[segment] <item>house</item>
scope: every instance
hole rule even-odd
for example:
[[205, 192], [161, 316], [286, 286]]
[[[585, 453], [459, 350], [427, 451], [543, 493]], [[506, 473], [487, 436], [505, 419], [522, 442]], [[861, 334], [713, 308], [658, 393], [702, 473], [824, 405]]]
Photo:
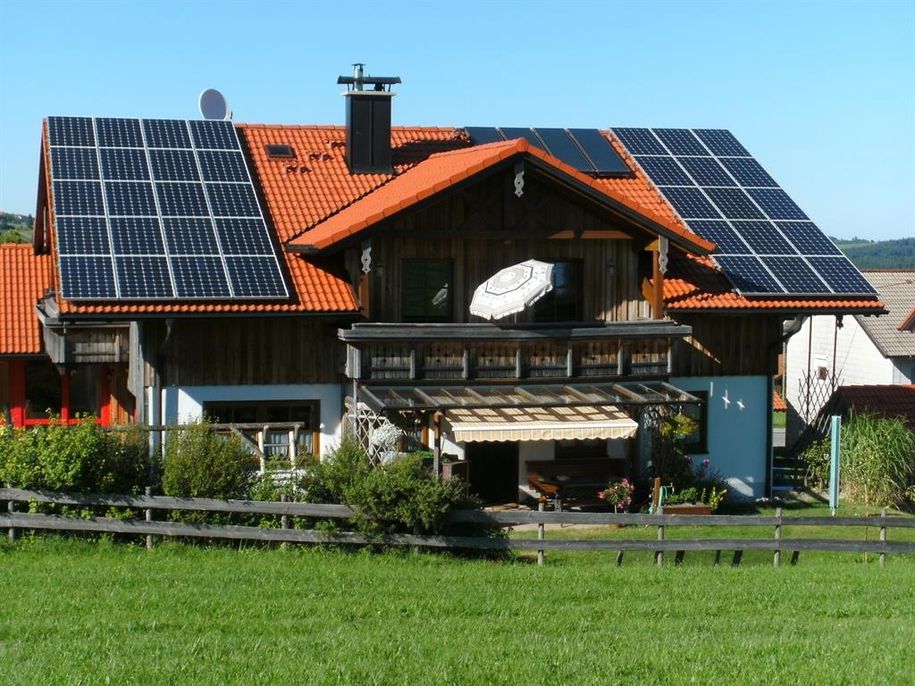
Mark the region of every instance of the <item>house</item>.
[[[800, 316], [880, 313], [883, 305], [851, 266], [728, 132], [717, 130], [448, 128], [392, 126], [392, 78], [368, 78], [360, 71], [339, 81], [345, 85], [346, 126], [234, 124], [230, 122], [49, 117], [43, 124], [36, 232], [30, 265], [48, 264], [40, 303], [27, 294], [44, 358], [66, 377], [94, 379], [96, 404], [87, 408], [110, 424], [124, 418], [150, 425], [175, 424], [206, 415], [228, 423], [300, 423], [300, 450], [317, 457], [338, 441], [345, 423], [371, 447], [372, 430], [393, 422], [409, 442], [468, 463], [471, 486], [490, 500], [513, 500], [529, 490], [528, 467], [558, 460], [596, 461], [624, 474], [643, 471], [651, 460], [659, 414], [671, 410], [693, 415], [699, 429], [686, 439], [692, 453], [710, 458], [742, 497], [762, 497], [770, 483], [772, 378], [787, 323]], [[533, 258], [553, 264], [552, 292], [508, 321], [487, 322], [468, 314], [475, 288], [501, 269]], [[14, 423], [32, 396], [12, 399]]]
[[871, 385], [839, 386], [822, 411], [823, 419], [827, 416], [837, 414], [847, 418], [850, 414], [861, 415], [865, 414], [892, 419], [898, 418], [903, 420], [911, 430], [915, 432], [915, 384], [898, 384], [896, 385]]
[[798, 437], [806, 425], [815, 419], [826, 402], [839, 387], [910, 384], [915, 382], [915, 333], [911, 330], [912, 310], [915, 300], [915, 270], [870, 270], [863, 273], [877, 290], [888, 312], [887, 316], [811, 316], [804, 321], [796, 334], [789, 339], [786, 352], [785, 395], [790, 408], [788, 425], [789, 439]]

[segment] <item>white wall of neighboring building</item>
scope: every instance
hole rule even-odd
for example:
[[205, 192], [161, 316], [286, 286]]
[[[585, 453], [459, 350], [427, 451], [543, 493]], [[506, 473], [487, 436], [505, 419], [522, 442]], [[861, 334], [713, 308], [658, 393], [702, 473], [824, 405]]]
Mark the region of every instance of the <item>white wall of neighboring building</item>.
[[[801, 417], [817, 414], [831, 386], [831, 381], [815, 379], [819, 367], [827, 367], [830, 378], [835, 377], [837, 385], [854, 385], [903, 383], [904, 374], [895, 365], [893, 360], [884, 357], [853, 315], [843, 317], [843, 325], [838, 329], [836, 317], [831, 315], [820, 315], [807, 318], [799, 332], [790, 338], [787, 344], [784, 386], [786, 403]], [[811, 406], [808, 413], [806, 391], [801, 383], [808, 375], [808, 358], [810, 367], [809, 372], [814, 375], [814, 383], [824, 384], [823, 394], [811, 393], [811, 398], [820, 397], [819, 401], [811, 400]], [[793, 426], [792, 433], [799, 431], [801, 427]]]
[[343, 409], [342, 390], [340, 384], [305, 384], [301, 385], [246, 385], [224, 386], [172, 386], [162, 389], [163, 417], [166, 424], [188, 423], [202, 418], [204, 402], [281, 401], [316, 400], [320, 402], [320, 450], [322, 455], [333, 449], [340, 441]]
[[733, 495], [746, 498], [760, 498], [765, 494], [768, 435], [770, 420], [767, 410], [769, 405], [767, 376], [724, 376], [720, 377], [671, 377], [670, 383], [686, 391], [705, 391], [708, 395], [707, 453], [695, 459], [709, 459], [713, 467], [727, 479]]

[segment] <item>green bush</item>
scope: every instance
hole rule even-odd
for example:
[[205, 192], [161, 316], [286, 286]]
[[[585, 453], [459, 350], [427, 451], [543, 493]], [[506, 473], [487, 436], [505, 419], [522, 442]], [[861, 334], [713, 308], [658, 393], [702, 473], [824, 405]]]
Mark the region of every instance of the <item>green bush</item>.
[[82, 493], [113, 493], [140, 494], [148, 483], [150, 468], [145, 434], [141, 432], [108, 433], [95, 423], [87, 421], [74, 425], [52, 424], [27, 428], [0, 427], [0, 482], [23, 489], [43, 489]]
[[[891, 419], [866, 415], [853, 415], [842, 425], [841, 440], [841, 468], [840, 483], [843, 496], [851, 501], [870, 505], [910, 507], [914, 504], [909, 495], [915, 482], [915, 435], [901, 419]], [[808, 463], [808, 473], [818, 485], [824, 486], [828, 483], [830, 458], [830, 440], [814, 442], [805, 452], [802, 458]]]
[[308, 464], [298, 484], [309, 502], [341, 504], [347, 503], [347, 495], [355, 485], [367, 477], [373, 468], [367, 455], [356, 440], [348, 436], [344, 436], [339, 446], [320, 461]]
[[236, 438], [217, 435], [206, 421], [201, 421], [169, 433], [166, 443], [162, 483], [162, 489], [166, 495], [180, 497], [198, 497], [224, 499], [244, 497], [259, 469], [259, 460], [244, 447]]

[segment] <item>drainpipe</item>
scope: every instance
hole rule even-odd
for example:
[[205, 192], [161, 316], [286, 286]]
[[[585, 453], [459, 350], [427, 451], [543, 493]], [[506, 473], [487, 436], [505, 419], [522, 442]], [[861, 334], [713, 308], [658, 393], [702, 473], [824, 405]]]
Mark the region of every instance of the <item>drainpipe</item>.
[[[165, 422], [164, 404], [162, 398], [162, 390], [166, 383], [165, 372], [165, 359], [167, 348], [170, 344], [174, 330], [175, 319], [165, 319], [166, 334], [156, 353], [153, 378], [152, 395], [150, 406], [150, 415], [148, 419], [148, 426], [163, 426]], [[150, 444], [151, 456], [155, 456], [157, 449], [163, 449], [164, 439], [164, 434], [160, 431], [150, 431]], [[150, 477], [151, 483], [155, 483], [155, 475], [156, 464], [154, 459], [150, 461]]]

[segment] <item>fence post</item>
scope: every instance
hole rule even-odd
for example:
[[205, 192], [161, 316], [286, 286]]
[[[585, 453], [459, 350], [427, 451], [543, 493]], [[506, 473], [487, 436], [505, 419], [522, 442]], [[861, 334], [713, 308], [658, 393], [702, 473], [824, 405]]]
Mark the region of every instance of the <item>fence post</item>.
[[[8, 531], [8, 537], [11, 542], [15, 542], [17, 535], [17, 529], [11, 525]], [[15, 504], [13, 500], [7, 501], [7, 510], [10, 515], [13, 515], [15, 512]]]
[[[153, 522], [153, 512], [152, 508], [147, 507], [145, 510], [145, 522]], [[147, 550], [151, 550], [153, 547], [153, 537], [151, 534], [147, 534], [146, 539], [146, 546]], [[151, 487], [147, 486], [145, 489], [145, 496], [151, 497], [152, 493]]]
[[[881, 517], [885, 520], [881, 522], [879, 538], [882, 543], [885, 543], [887, 539], [887, 529], [885, 521], [887, 514], [887, 508], [883, 507], [881, 510]], [[881, 551], [879, 555], [879, 566], [882, 568], [885, 564], [885, 552]]]
[[[657, 550], [655, 554], [656, 566], [661, 567], [663, 566], [663, 556], [664, 558], [663, 550]], [[665, 533], [664, 531], [665, 527], [663, 524], [659, 524], [657, 532], [657, 541], [664, 541]]]
[[[543, 541], [545, 537], [545, 523], [541, 520], [538, 524], [538, 533], [537, 535], [538, 541]], [[538, 566], [542, 566], [544, 563], [544, 551], [541, 547], [537, 552], [537, 562]], [[538, 505], [538, 512], [543, 513], [545, 510], [545, 502], [541, 499]]]
[[776, 511], [775, 540], [778, 546], [774, 553], [774, 566], [779, 568], [780, 562], [780, 543], [782, 535], [781, 524], [782, 526], [782, 509], [780, 506]]
[[[289, 518], [288, 514], [283, 514], [281, 517], [281, 529], [289, 529]], [[286, 503], [288, 499], [287, 494], [284, 493], [280, 495], [280, 502]], [[288, 543], [284, 542], [281, 544], [281, 548], [288, 548]]]

